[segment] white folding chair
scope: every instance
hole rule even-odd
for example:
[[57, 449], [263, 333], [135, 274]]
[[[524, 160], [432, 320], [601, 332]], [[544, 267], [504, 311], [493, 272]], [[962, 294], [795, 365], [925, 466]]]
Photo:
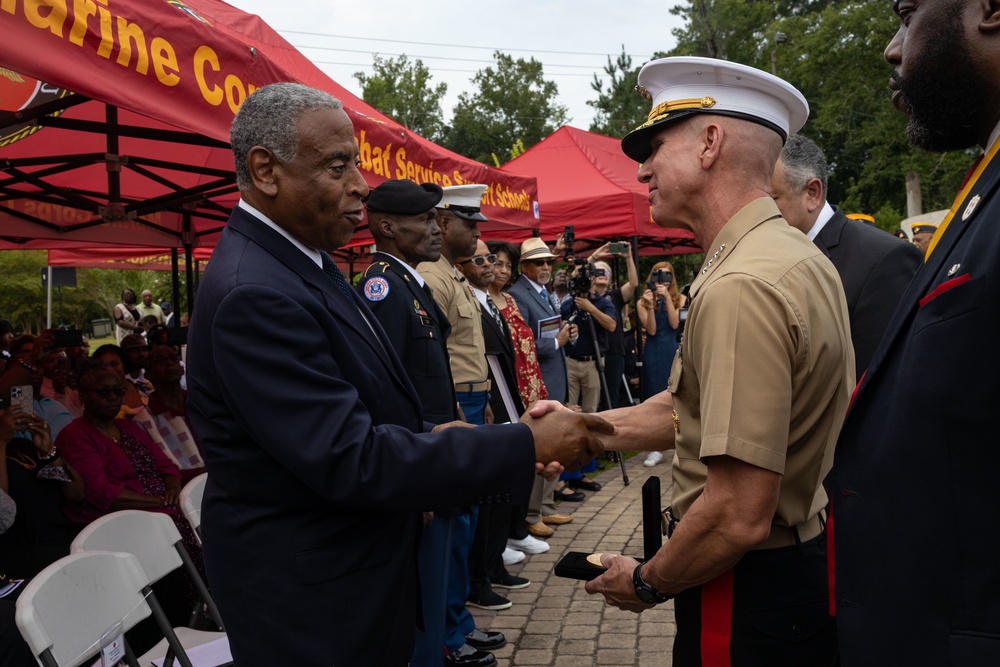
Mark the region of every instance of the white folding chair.
[[[86, 663], [101, 652], [101, 638], [121, 620], [123, 633], [152, 613], [143, 591], [148, 590], [149, 580], [135, 556], [125, 553], [95, 552], [66, 556], [41, 571], [25, 588], [16, 603], [16, 624], [33, 654], [44, 667], [76, 667]], [[126, 643], [126, 661], [133, 667], [140, 665]], [[163, 618], [161, 627], [170, 625]]]
[[180, 506], [188, 521], [191, 525], [200, 544], [201, 544], [201, 509], [203, 497], [207, 480], [207, 473], [203, 473], [189, 481], [183, 488], [179, 497]]
[[[94, 521], [82, 530], [71, 545], [71, 554], [92, 551], [121, 551], [135, 555], [152, 584], [179, 567], [185, 567], [207, 608], [209, 616], [222, 628], [222, 621], [217, 608], [181, 541], [181, 537], [171, 518], [163, 513], [134, 510], [125, 510], [108, 514]], [[173, 655], [185, 667], [192, 667], [183, 647], [189, 649], [226, 636], [224, 632], [207, 632], [179, 626], [172, 631], [179, 641], [177, 647], [170, 640], [170, 635], [141, 657], [140, 661], [145, 665], [158, 658]], [[155, 613], [160, 607], [153, 594], [148, 599]], [[197, 609], [192, 615], [191, 624], [197, 616]]]

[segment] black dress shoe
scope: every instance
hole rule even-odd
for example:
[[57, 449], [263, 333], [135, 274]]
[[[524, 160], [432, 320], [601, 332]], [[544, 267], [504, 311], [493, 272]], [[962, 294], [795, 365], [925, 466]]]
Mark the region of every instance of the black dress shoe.
[[581, 502], [586, 498], [584, 493], [577, 491], [571, 491], [566, 488], [553, 493], [555, 500], [570, 502]]
[[455, 651], [449, 651], [445, 657], [445, 665], [458, 665], [466, 667], [494, 667], [498, 664], [492, 653], [480, 651], [467, 644]]
[[531, 584], [529, 579], [508, 573], [505, 573], [504, 575], [498, 578], [491, 578], [491, 584], [493, 587], [509, 589], [520, 589], [525, 588]]
[[581, 489], [586, 491], [597, 492], [602, 488], [601, 484], [585, 478], [579, 479], [572, 479], [567, 482], [570, 487], [576, 489]]
[[505, 646], [507, 642], [503, 633], [486, 631], [476, 628], [466, 636], [466, 643], [476, 649], [482, 651], [493, 651], [501, 648]]
[[487, 590], [477, 595], [470, 594], [469, 598], [465, 605], [483, 609], [496, 611], [506, 609], [512, 607], [512, 602], [508, 599], [491, 590]]

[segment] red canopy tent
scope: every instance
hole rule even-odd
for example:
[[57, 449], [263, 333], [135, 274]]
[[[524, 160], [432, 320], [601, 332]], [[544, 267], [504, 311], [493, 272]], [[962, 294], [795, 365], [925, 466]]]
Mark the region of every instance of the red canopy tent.
[[660, 255], [700, 252], [688, 230], [662, 229], [651, 221], [647, 187], [637, 181], [637, 164], [621, 152], [620, 140], [567, 126], [562, 127], [502, 167], [502, 171], [522, 176], [537, 175], [542, 237], [548, 239], [558, 236], [566, 225], [574, 225], [577, 240], [637, 239], [642, 253]]
[[501, 226], [532, 227], [537, 224], [535, 179], [502, 172], [452, 153], [408, 131], [331, 80], [261, 20], [217, 0], [151, 0], [147, 2], [80, 3], [69, 0], [5, 0], [0, 3], [0, 205], [0, 248], [76, 248], [111, 244], [165, 248], [212, 247], [238, 196], [227, 138], [232, 117], [242, 100], [256, 88], [277, 81], [297, 81], [326, 91], [341, 99], [355, 126], [366, 180], [373, 186], [388, 178], [408, 178], [447, 185], [471, 182], [489, 185], [484, 201], [485, 214]]

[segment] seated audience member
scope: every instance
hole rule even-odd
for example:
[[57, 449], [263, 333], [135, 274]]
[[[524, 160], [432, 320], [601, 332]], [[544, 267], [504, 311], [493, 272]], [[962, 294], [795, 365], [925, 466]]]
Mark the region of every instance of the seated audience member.
[[71, 360], [71, 366], [73, 366], [78, 359], [85, 358], [89, 358], [90, 352], [90, 348], [89, 337], [84, 333], [81, 338], [81, 345], [66, 348], [66, 356]]
[[[123, 387], [126, 391], [122, 401], [120, 417], [131, 417], [148, 403], [148, 396], [140, 391], [137, 386], [126, 378], [125, 369], [125, 356], [122, 350], [117, 345], [106, 344], [99, 347], [95, 352], [92, 359], [109, 368], [117, 374]], [[79, 368], [75, 377], [79, 378]]]
[[[172, 519], [202, 579], [206, 580], [201, 550], [193, 531], [179, 506], [179, 497], [182, 485], [180, 472], [139, 425], [129, 419], [117, 418], [125, 391], [118, 373], [93, 360], [81, 368], [77, 378], [79, 392], [85, 408], [84, 414], [65, 428], [57, 441], [57, 446], [77, 469], [83, 482], [84, 500], [64, 506], [67, 514], [74, 521], [87, 523], [110, 512], [129, 509], [165, 513]], [[153, 585], [157, 597], [173, 625], [185, 623], [196, 594], [192, 583], [181, 568]], [[154, 629], [148, 624], [139, 633], [133, 632], [129, 642], [142, 646], [153, 642]]]
[[169, 336], [168, 327], [164, 324], [155, 324], [146, 333], [146, 340], [151, 348], [158, 345], [167, 345]]
[[[62, 428], [71, 422], [73, 418], [67, 408], [57, 401], [43, 395], [41, 390], [44, 377], [42, 367], [46, 355], [44, 348], [40, 358], [35, 352], [36, 336], [25, 334], [13, 340], [10, 347], [12, 357], [7, 362], [8, 369], [16, 365], [26, 372], [24, 384], [32, 386], [33, 398], [33, 411], [35, 415], [42, 417], [51, 429], [51, 438], [57, 438]], [[39, 345], [41, 349], [45, 347], [44, 343]]]
[[53, 445], [48, 424], [39, 416], [0, 408], [0, 491], [16, 508], [16, 513], [4, 521], [0, 536], [0, 573], [18, 579], [30, 578], [56, 560], [69, 554], [70, 543], [81, 527], [69, 521], [62, 511], [64, 501], [77, 502], [83, 499], [83, 485], [80, 477]]
[[[160, 345], [165, 345], [170, 346], [177, 350], [181, 371], [180, 387], [186, 391], [187, 387], [186, 382], [186, 365], [181, 355], [184, 349], [184, 345], [171, 345], [169, 341], [170, 337], [169, 332], [169, 326], [162, 324], [154, 326], [147, 334], [147, 341], [151, 348]], [[146, 365], [148, 366], [148, 360]]]
[[76, 390], [69, 386], [69, 379], [72, 371], [69, 357], [61, 350], [57, 350], [46, 355], [41, 364], [43, 375], [41, 394], [46, 397], [61, 403], [69, 412], [74, 419], [82, 415], [82, 405]]
[[142, 333], [148, 335], [148, 332], [157, 326], [161, 325], [161, 323], [154, 315], [148, 315], [143, 317], [140, 323], [143, 330]]
[[0, 320], [0, 354], [5, 359], [10, 357], [9, 346], [14, 337], [13, 326], [8, 320]]
[[[70, 516], [84, 524], [110, 511], [126, 509], [140, 509], [174, 513], [182, 483], [179, 471], [149, 438], [143, 430], [129, 420], [117, 418], [125, 391], [116, 372], [99, 363], [84, 365], [78, 377], [78, 385], [85, 409], [83, 417], [73, 420], [57, 440], [57, 446], [79, 471], [84, 482], [85, 498], [83, 503], [70, 509]], [[181, 513], [178, 528], [187, 523]]]
[[144, 336], [134, 334], [126, 337], [121, 344], [122, 355], [126, 380], [131, 383], [148, 399], [149, 394], [153, 391], [153, 386], [145, 377], [145, 363], [150, 350], [150, 345]]
[[186, 400], [187, 394], [180, 384], [183, 372], [179, 355], [174, 348], [164, 345], [159, 345], [152, 348], [146, 361], [146, 377], [156, 388], [150, 395], [148, 405], [134, 416], [134, 420], [142, 426], [150, 437], [178, 467], [185, 482], [205, 472], [202, 455], [187, 418]]

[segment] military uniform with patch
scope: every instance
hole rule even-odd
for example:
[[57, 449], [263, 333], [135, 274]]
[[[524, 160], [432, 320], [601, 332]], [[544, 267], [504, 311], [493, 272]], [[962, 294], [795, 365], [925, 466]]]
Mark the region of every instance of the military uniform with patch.
[[403, 364], [423, 403], [425, 420], [435, 424], [445, 423], [459, 419], [447, 347], [447, 338], [451, 330], [450, 323], [431, 295], [430, 289], [419, 284], [419, 274], [391, 255], [381, 252], [373, 254], [372, 264], [358, 283], [357, 290], [381, 324]]

